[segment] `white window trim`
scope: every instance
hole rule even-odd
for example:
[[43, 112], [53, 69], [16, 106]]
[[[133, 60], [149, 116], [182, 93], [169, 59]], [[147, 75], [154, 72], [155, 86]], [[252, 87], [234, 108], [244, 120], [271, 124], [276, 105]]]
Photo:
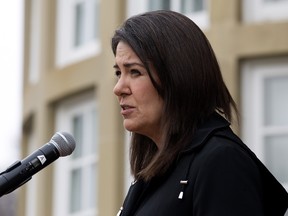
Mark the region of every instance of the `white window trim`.
[[203, 11], [192, 14], [186, 14], [186, 16], [187, 16], [194, 22], [203, 30], [205, 30], [209, 28], [209, 15], [208, 10], [204, 11]]
[[[282, 58], [266, 60], [259, 60], [249, 61], [245, 62], [242, 66], [242, 93], [243, 97], [242, 106], [242, 115], [243, 119], [242, 126], [243, 137], [250, 145], [259, 155], [260, 158], [263, 159], [263, 149], [256, 144], [263, 141], [251, 137], [260, 137], [263, 134], [267, 134], [274, 131], [280, 132], [284, 133], [283, 129], [276, 127], [270, 127], [269, 131], [263, 127], [264, 124], [260, 118], [263, 114], [262, 104], [264, 100], [262, 90], [263, 92], [263, 78], [270, 76], [275, 76], [285, 74], [287, 74], [287, 70], [288, 64], [287, 58]], [[255, 136], [255, 132], [260, 136]], [[254, 101], [253, 105], [250, 101]], [[253, 124], [250, 123], [251, 118]], [[243, 84], [248, 84], [244, 86]]]
[[[70, 199], [66, 196], [70, 194], [70, 181], [69, 177], [68, 172], [63, 172], [63, 170], [69, 170], [74, 165], [71, 165], [71, 158], [68, 156], [55, 161], [54, 166], [53, 203], [53, 216], [73, 215], [67, 212], [69, 209], [69, 203]], [[72, 134], [71, 124], [66, 120], [70, 119], [69, 116], [73, 116], [75, 113], [79, 113], [79, 110], [91, 110], [91, 108], [95, 108], [98, 106], [95, 102], [93, 93], [88, 93], [66, 101], [64, 101], [57, 107], [56, 112], [56, 131], [65, 131]], [[81, 211], [81, 215], [98, 215], [98, 206], [96, 206], [96, 209], [88, 209], [85, 211]], [[93, 160], [96, 161], [96, 166], [99, 160], [98, 155], [94, 158], [89, 157], [85, 158], [85, 163], [89, 163]], [[85, 136], [89, 137], [89, 134], [85, 134]], [[87, 133], [91, 133], [91, 131], [87, 131]], [[76, 159], [73, 163], [76, 163]], [[85, 197], [88, 199], [88, 196]], [[77, 149], [77, 142], [76, 147]], [[89, 187], [89, 185], [86, 186]], [[58, 192], [61, 191], [61, 193]]]
[[57, 15], [56, 38], [56, 46], [55, 63], [58, 68], [62, 68], [70, 64], [81, 61], [88, 58], [96, 55], [100, 53], [101, 49], [101, 44], [99, 38], [90, 41], [76, 48], [73, 45], [73, 39], [72, 35], [74, 34], [73, 11], [73, 6], [80, 0], [57, 0]]
[[[241, 114], [242, 118], [242, 136], [243, 140], [255, 153], [260, 160], [264, 162], [265, 161], [264, 146], [264, 137], [270, 134], [277, 135], [288, 134], [288, 126], [273, 126], [265, 127], [262, 117], [264, 113], [263, 104], [264, 79], [268, 77], [276, 76], [287, 75], [288, 67], [288, 60], [287, 57], [264, 60], [251, 60], [243, 63], [241, 70], [242, 75], [241, 78], [242, 87], [241, 91], [242, 99], [242, 104], [241, 108], [242, 112]], [[288, 189], [288, 184], [283, 184], [286, 189]]]
[[[132, 0], [128, 0], [127, 7], [127, 18], [137, 14], [142, 13], [148, 10], [148, 0], [136, 0], [138, 1]], [[207, 0], [207, 10], [200, 12], [199, 12], [192, 14], [184, 14], [187, 16], [197, 24], [201, 29], [205, 29], [209, 28], [209, 4], [210, 0]], [[173, 10], [179, 12], [180, 12], [180, 4], [179, 0], [170, 0], [171, 2], [171, 10]]]
[[270, 22], [282, 20], [287, 20], [288, 18], [287, 7], [288, 9], [288, 1], [277, 1], [273, 2], [273, 1], [269, 2], [262, 0], [243, 0], [242, 8], [243, 14], [243, 21], [246, 23], [250, 23], [267, 21]]

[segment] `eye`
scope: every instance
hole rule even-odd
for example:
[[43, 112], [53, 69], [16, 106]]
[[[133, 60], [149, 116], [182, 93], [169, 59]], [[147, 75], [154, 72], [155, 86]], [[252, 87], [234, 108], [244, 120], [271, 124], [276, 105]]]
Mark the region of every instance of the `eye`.
[[130, 71], [130, 72], [132, 76], [137, 76], [141, 75], [141, 72], [138, 70], [134, 69]]
[[122, 71], [119, 70], [115, 71], [115, 76], [119, 78], [120, 78], [121, 74], [121, 72]]

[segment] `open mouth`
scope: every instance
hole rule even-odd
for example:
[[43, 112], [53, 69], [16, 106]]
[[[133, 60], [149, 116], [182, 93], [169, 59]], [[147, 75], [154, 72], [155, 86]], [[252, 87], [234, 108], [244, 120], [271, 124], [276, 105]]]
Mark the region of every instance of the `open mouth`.
[[121, 105], [121, 113], [123, 116], [127, 116], [133, 113], [135, 107], [128, 105]]
[[134, 107], [127, 105], [121, 105], [122, 110], [125, 110], [129, 109], [134, 108]]

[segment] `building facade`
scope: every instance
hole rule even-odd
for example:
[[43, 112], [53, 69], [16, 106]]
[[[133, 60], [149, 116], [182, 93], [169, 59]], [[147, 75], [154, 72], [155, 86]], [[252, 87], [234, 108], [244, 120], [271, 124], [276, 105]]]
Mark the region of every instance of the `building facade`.
[[115, 215], [120, 207], [130, 182], [128, 159], [128, 144], [129, 137], [123, 128], [118, 104], [112, 90], [116, 81], [113, 68], [114, 61], [110, 46], [110, 40], [115, 29], [129, 16], [146, 11], [165, 8], [178, 11], [187, 15], [201, 27], [210, 41], [219, 61], [225, 81], [240, 110], [241, 116], [239, 125], [233, 125], [233, 128], [255, 152], [287, 189], [288, 187], [288, 160], [285, 156], [288, 152], [288, 94], [288, 1], [254, 0], [107, 0], [25, 0], [25, 17], [23, 83], [23, 127], [22, 154], [25, 156], [49, 141], [56, 131], [67, 131], [75, 136], [76, 148], [71, 156], [60, 158], [54, 163], [38, 173], [27, 183], [19, 189], [18, 216], [106, 216]]

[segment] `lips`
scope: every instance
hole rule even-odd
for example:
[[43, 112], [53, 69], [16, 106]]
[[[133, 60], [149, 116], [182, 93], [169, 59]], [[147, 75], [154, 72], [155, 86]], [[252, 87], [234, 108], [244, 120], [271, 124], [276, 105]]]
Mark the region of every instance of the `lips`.
[[132, 113], [135, 107], [129, 105], [123, 104], [120, 105], [121, 109], [121, 114], [124, 115], [128, 115]]

